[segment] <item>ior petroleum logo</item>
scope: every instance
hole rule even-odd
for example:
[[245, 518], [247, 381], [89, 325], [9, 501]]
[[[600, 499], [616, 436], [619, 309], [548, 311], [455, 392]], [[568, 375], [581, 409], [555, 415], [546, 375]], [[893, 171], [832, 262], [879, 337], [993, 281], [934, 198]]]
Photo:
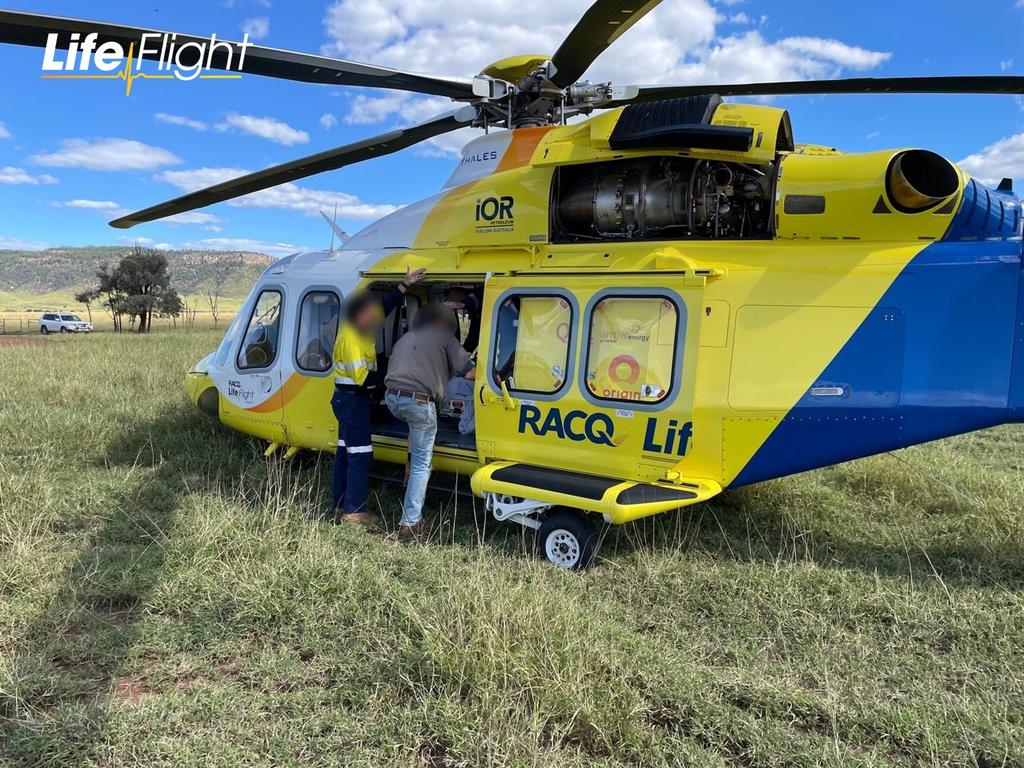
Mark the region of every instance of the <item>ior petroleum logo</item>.
[[[43, 79], [105, 79], [126, 81], [125, 94], [130, 95], [134, 79], [147, 79], [191, 81], [198, 79], [241, 79], [247, 49], [253, 46], [246, 33], [242, 42], [219, 41], [214, 33], [207, 39], [188, 38], [183, 41], [174, 33], [143, 33], [137, 42], [131, 42], [126, 51], [122, 43], [114, 40], [100, 41], [100, 35], [94, 32], [81, 36], [78, 32], [70, 34], [65, 45], [59, 33], [49, 33], [43, 55]], [[156, 61], [156, 72], [142, 72], [143, 59]], [[228, 71], [211, 73], [214, 55], [218, 56], [218, 69]], [[66, 49], [63, 58], [58, 52]]]

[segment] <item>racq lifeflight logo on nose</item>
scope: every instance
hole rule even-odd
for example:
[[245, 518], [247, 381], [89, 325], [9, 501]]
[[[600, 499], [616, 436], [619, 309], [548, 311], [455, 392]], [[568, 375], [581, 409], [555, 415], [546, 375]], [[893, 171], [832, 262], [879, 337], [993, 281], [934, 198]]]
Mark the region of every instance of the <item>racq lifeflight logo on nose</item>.
[[[44, 79], [105, 79], [125, 81], [125, 94], [130, 95], [134, 80], [145, 79], [192, 81], [198, 79], [241, 79], [247, 49], [253, 46], [247, 33], [241, 43], [218, 40], [215, 34], [206, 39], [188, 38], [182, 42], [174, 33], [142, 33], [138, 41], [130, 42], [126, 51], [121, 41], [109, 40], [101, 42], [99, 33], [82, 34], [74, 32], [65, 39], [58, 33], [49, 33], [44, 51], [42, 67]], [[144, 72], [141, 67], [145, 59], [156, 63], [156, 72]], [[217, 73], [211, 73], [213, 58], [217, 56]]]

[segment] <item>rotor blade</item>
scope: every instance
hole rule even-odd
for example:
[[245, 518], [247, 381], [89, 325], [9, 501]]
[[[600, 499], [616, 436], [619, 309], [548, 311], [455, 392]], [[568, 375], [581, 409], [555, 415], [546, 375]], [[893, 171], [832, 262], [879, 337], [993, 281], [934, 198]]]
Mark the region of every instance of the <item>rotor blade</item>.
[[554, 84], [561, 88], [566, 88], [579, 80], [594, 60], [622, 34], [662, 1], [660, 0], [598, 0], [588, 9], [551, 58], [556, 70], [551, 79]]
[[[472, 98], [472, 80], [418, 74], [334, 58], [259, 46], [249, 43], [245, 49], [243, 73], [314, 83], [388, 88], [465, 99]], [[50, 34], [57, 34], [56, 48], [65, 49], [69, 47], [71, 33], [77, 33], [84, 40], [89, 33], [96, 33], [96, 47], [106, 42], [117, 42], [126, 53], [134, 42], [134, 57], [160, 61], [164, 51], [164, 35], [172, 35], [158, 30], [0, 9], [0, 42], [45, 48]], [[210, 39], [178, 34], [173, 41], [182, 66], [191, 67], [208, 55], [210, 69], [239, 71], [240, 43], [218, 40], [218, 46], [211, 46]], [[204, 47], [189, 46], [182, 50], [186, 43], [196, 43]], [[144, 47], [143, 35], [149, 36]]]
[[449, 132], [470, 124], [476, 115], [476, 108], [467, 105], [412, 127], [399, 129], [220, 183], [173, 199], [111, 221], [109, 225], [120, 229], [186, 212], [331, 170], [392, 153], [435, 136]]
[[698, 95], [745, 96], [906, 93], [935, 94], [1024, 94], [1024, 76], [928, 76], [923, 77], [853, 78], [844, 79], [738, 84], [642, 86], [625, 86], [628, 91], [637, 90], [637, 95], [612, 101], [602, 106], [613, 107], [634, 103]]

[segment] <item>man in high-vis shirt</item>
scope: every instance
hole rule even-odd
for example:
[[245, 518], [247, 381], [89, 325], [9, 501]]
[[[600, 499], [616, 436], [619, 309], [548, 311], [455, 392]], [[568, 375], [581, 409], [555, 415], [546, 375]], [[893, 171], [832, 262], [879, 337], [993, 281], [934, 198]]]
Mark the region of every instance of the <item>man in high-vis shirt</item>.
[[376, 335], [385, 317], [401, 304], [408, 288], [426, 275], [426, 269], [408, 270], [405, 278], [394, 291], [381, 300], [369, 293], [358, 293], [347, 298], [345, 315], [338, 331], [333, 354], [335, 389], [331, 402], [334, 414], [338, 421], [338, 438], [334, 466], [333, 491], [333, 510], [338, 521], [376, 525], [377, 518], [365, 510], [368, 494], [369, 469], [372, 458], [372, 446], [370, 424], [371, 394], [382, 378], [377, 369]]

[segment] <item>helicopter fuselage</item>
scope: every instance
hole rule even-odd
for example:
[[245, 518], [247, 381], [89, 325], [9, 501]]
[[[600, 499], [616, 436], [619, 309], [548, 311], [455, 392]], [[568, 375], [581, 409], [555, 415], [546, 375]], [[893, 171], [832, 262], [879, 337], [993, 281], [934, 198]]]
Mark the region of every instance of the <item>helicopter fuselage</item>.
[[[337, 307], [353, 289], [388, 290], [411, 268], [427, 267], [429, 278], [416, 287], [403, 315], [387, 319], [379, 344], [383, 361], [417, 307], [456, 286], [482, 296], [474, 431], [438, 441], [435, 467], [472, 475], [474, 491], [591, 509], [615, 524], [703, 500], [719, 491], [1021, 419], [1024, 408], [1024, 306], [1020, 201], [1007, 191], [989, 189], [931, 153], [905, 149], [847, 155], [827, 148], [793, 146], [785, 113], [769, 106], [720, 105], [706, 127], [751, 128], [748, 150], [728, 149], [728, 133], [693, 133], [688, 147], [651, 128], [633, 145], [614, 139], [620, 109], [578, 124], [493, 133], [470, 143], [444, 191], [372, 224], [337, 251], [298, 254], [274, 263], [259, 280], [222, 343], [188, 375], [188, 388], [199, 407], [229, 426], [285, 447], [334, 450], [336, 425], [329, 405], [334, 374], [321, 364], [332, 340], [310, 330], [337, 321]], [[406, 456], [402, 433], [383, 423], [373, 436], [377, 459], [402, 463]], [[246, 352], [261, 345], [253, 366]]]

